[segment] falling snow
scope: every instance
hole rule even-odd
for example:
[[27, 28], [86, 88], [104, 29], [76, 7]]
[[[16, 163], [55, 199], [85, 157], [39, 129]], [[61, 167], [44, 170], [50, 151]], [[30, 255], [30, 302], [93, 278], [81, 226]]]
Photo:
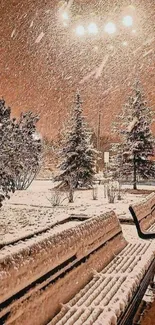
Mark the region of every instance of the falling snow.
[[16, 29], [13, 29], [12, 34], [11, 32], [11, 37], [12, 39], [15, 35], [16, 31]]
[[30, 25], [30, 29], [32, 27], [34, 23], [32, 22], [34, 21], [31, 21]]
[[41, 32], [35, 41], [35, 43], [40, 43], [40, 42], [44, 36], [45, 35], [44, 32]]
[[150, 50], [144, 53], [143, 56], [144, 57], [148, 56], [149, 54], [154, 52], [153, 49], [150, 49]]
[[[155, 87], [154, 60], [155, 39], [154, 35], [155, 7], [154, 0], [139, 0], [130, 7], [127, 0], [103, 1], [78, 1], [69, 0], [43, 1], [29, 0], [28, 3], [16, 1], [13, 6], [9, 0], [1, 1], [0, 7], [1, 11], [0, 24], [1, 35], [0, 40], [3, 49], [0, 53], [0, 69], [3, 81], [0, 85], [0, 97], [4, 97], [16, 114], [23, 110], [33, 108], [35, 112], [40, 114], [40, 132], [51, 137], [57, 136], [69, 108], [71, 107], [75, 90], [80, 89], [84, 104], [84, 109], [90, 126], [97, 132], [96, 119], [99, 107], [102, 107], [101, 112], [102, 135], [108, 132], [112, 122], [112, 118], [120, 111], [135, 79], [140, 79], [150, 106], [154, 107], [154, 91]], [[116, 32], [112, 34], [105, 32], [105, 21], [114, 23]], [[123, 22], [133, 22], [133, 26], [124, 27], [122, 19], [126, 16], [132, 16], [132, 20], [128, 18]], [[84, 35], [76, 35], [76, 28], [81, 24], [84, 28]], [[89, 24], [97, 27], [97, 34], [89, 34]], [[110, 90], [105, 99], [103, 92]]]
[[103, 60], [100, 66], [97, 68], [95, 77], [96, 79], [100, 77], [102, 73], [103, 69], [105, 66], [109, 58], [109, 55], [106, 55], [106, 56]]

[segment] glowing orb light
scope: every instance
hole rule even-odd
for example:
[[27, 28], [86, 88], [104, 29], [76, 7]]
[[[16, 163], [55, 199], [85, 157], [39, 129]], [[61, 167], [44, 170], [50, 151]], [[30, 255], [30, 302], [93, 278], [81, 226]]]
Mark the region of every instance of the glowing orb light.
[[85, 29], [82, 25], [78, 25], [80, 26], [77, 26], [76, 31], [77, 35], [81, 36], [84, 35], [85, 31]]
[[114, 23], [110, 22], [106, 24], [104, 29], [105, 31], [106, 32], [110, 34], [112, 34], [116, 32], [116, 27]]
[[125, 16], [123, 19], [123, 24], [127, 27], [128, 27], [132, 26], [133, 22], [133, 18], [130, 16]]
[[136, 30], [135, 29], [131, 31], [133, 32], [131, 33], [136, 34]]
[[90, 34], [97, 34], [98, 32], [98, 28], [96, 24], [94, 23], [90, 23], [88, 27], [88, 30]]

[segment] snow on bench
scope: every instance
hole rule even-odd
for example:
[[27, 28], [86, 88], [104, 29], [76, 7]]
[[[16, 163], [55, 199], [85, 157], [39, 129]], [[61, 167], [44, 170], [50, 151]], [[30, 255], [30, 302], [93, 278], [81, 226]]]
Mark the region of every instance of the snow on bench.
[[[139, 242], [139, 243], [128, 244], [100, 273], [96, 272], [92, 280], [66, 304], [62, 306], [61, 310], [48, 325], [104, 325], [129, 324], [129, 319], [130, 319], [130, 325], [133, 321], [128, 317], [126, 324], [123, 318], [121, 323], [121, 317], [131, 303], [133, 298], [136, 293], [151, 265], [152, 272], [154, 269], [154, 255], [150, 242], [149, 244]], [[147, 282], [147, 286], [145, 283], [144, 293], [149, 282]]]
[[76, 222], [60, 225], [48, 232], [28, 240], [25, 246], [10, 247], [10, 253], [7, 257], [0, 260], [0, 294], [1, 298], [0, 309], [0, 323], [4, 324], [40, 325], [49, 323], [51, 325], [86, 325], [97, 324], [112, 325], [117, 324], [121, 325], [130, 324], [124, 322], [129, 307], [130, 309], [128, 320], [132, 318], [135, 306], [134, 299], [139, 303], [154, 273], [155, 266], [153, 249], [151, 242], [144, 243], [140, 241], [132, 243], [127, 243], [123, 236], [121, 227], [117, 217], [113, 211], [79, 222], [76, 215]]
[[[113, 210], [100, 216], [91, 218], [89, 220], [79, 221], [77, 215], [74, 221], [58, 225], [47, 232], [31, 238], [26, 241], [17, 243], [1, 249], [0, 254], [0, 323], [9, 314], [10, 319], [13, 313], [14, 320], [16, 317], [16, 311], [21, 325], [44, 324], [56, 314], [59, 310], [60, 303], [64, 303], [69, 300], [83, 287], [92, 279], [94, 270], [100, 271], [128, 244], [123, 236], [121, 226]], [[34, 315], [30, 321], [29, 314]], [[21, 307], [24, 302], [24, 308]]]
[[155, 238], [155, 193], [151, 193], [151, 194], [137, 204], [131, 205], [130, 204], [129, 209], [131, 213], [135, 223], [139, 237], [143, 238], [144, 239], [151, 239]]

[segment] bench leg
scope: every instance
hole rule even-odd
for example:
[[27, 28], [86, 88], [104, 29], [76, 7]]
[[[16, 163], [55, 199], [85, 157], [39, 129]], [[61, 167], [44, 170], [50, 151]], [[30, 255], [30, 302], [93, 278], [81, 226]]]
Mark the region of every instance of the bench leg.
[[153, 274], [150, 280], [150, 286], [153, 290], [155, 288], [154, 275], [155, 274]]

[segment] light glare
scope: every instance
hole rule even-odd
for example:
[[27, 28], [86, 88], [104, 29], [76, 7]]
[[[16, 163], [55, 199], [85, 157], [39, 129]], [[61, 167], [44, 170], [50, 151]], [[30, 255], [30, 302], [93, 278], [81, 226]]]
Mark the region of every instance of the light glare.
[[90, 23], [88, 27], [88, 29], [89, 33], [93, 34], [97, 34], [98, 32], [98, 28], [96, 24], [94, 23]]
[[77, 35], [81, 36], [84, 35], [85, 31], [84, 27], [82, 25], [78, 25], [80, 26], [77, 26], [76, 31]]
[[106, 24], [104, 29], [105, 31], [106, 32], [110, 34], [112, 34], [116, 32], [116, 27], [114, 23], [110, 22]]
[[125, 16], [123, 19], [123, 24], [127, 27], [128, 27], [132, 26], [133, 22], [133, 18], [130, 16]]

